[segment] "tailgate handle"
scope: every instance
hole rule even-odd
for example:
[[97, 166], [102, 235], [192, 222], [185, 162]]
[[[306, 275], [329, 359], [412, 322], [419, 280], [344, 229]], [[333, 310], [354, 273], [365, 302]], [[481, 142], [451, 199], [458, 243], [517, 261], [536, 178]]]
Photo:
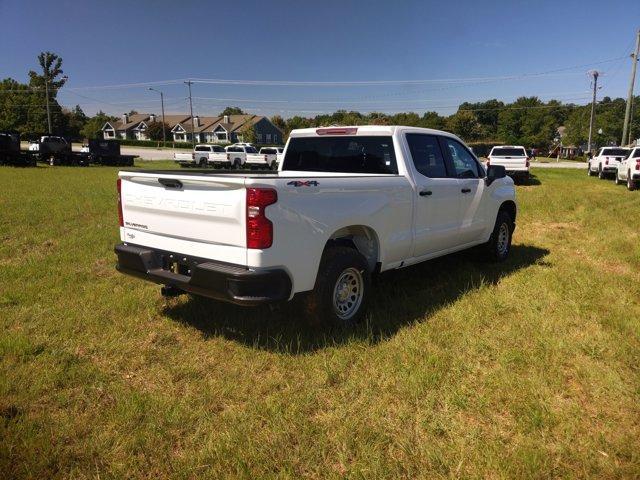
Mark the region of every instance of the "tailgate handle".
[[158, 178], [158, 182], [164, 186], [168, 188], [182, 189], [183, 185], [181, 181], [176, 179]]

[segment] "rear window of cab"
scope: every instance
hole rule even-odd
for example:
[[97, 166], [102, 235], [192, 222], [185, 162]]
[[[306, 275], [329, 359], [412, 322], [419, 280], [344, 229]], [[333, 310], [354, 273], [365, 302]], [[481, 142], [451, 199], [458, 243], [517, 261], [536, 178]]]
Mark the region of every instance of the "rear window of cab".
[[308, 171], [346, 173], [381, 174], [397, 174], [398, 172], [392, 136], [326, 136], [324, 137], [295, 137], [290, 139], [283, 163], [283, 170], [296, 171]]

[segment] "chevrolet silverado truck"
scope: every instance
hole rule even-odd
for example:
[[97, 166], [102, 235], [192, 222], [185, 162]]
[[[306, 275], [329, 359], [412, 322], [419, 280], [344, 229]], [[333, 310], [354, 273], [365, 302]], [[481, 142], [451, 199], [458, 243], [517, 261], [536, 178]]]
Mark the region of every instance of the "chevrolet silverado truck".
[[196, 166], [202, 168], [206, 167], [209, 164], [213, 164], [218, 161], [221, 163], [227, 162], [227, 157], [223, 146], [217, 145], [210, 145], [204, 144], [202, 145], [196, 145], [193, 152], [185, 153], [174, 153], [174, 161], [182, 167]]
[[230, 166], [235, 169], [238, 169], [242, 167], [246, 164], [249, 155], [259, 154], [255, 147], [249, 144], [243, 143], [241, 144], [237, 144], [231, 145], [226, 147], [227, 156]]
[[514, 178], [528, 180], [530, 175], [530, 160], [526, 150], [523, 146], [496, 146], [489, 152], [487, 165], [500, 165], [504, 166], [507, 174]]
[[619, 163], [626, 158], [629, 153], [629, 149], [621, 147], [604, 147], [599, 150], [597, 155], [589, 159], [588, 164], [588, 175], [591, 176], [596, 175], [601, 179], [616, 175], [618, 170]]
[[246, 306], [291, 300], [300, 295], [309, 316], [346, 325], [353, 324], [363, 316], [371, 291], [371, 274], [405, 267], [477, 245], [487, 259], [498, 261], [508, 258], [516, 219], [515, 187], [502, 166], [489, 165], [487, 171], [460, 138], [442, 131], [402, 126], [361, 126], [293, 130], [285, 148], [284, 159], [277, 172], [120, 170], [117, 183], [121, 243], [115, 246], [118, 271], [163, 285], [163, 295], [177, 295], [185, 292]]
[[273, 170], [277, 168], [277, 149], [274, 147], [262, 147], [258, 153], [247, 153], [245, 162], [248, 166], [257, 167], [268, 168]]
[[619, 185], [626, 182], [627, 189], [631, 191], [636, 189], [639, 181], [640, 181], [640, 147], [634, 147], [629, 153], [626, 158], [621, 161], [618, 165], [615, 179], [615, 183]]

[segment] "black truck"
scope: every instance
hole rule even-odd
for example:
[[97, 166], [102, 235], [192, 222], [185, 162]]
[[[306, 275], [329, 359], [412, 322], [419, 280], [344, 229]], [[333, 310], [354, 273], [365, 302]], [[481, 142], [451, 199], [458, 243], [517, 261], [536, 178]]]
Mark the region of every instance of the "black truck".
[[28, 152], [21, 151], [20, 146], [20, 134], [15, 132], [0, 132], [0, 165], [25, 166], [36, 166], [36, 157]]
[[122, 155], [120, 152], [120, 143], [114, 140], [90, 140], [88, 146], [88, 154], [90, 163], [102, 165], [117, 166], [133, 166], [135, 157], [134, 155]]

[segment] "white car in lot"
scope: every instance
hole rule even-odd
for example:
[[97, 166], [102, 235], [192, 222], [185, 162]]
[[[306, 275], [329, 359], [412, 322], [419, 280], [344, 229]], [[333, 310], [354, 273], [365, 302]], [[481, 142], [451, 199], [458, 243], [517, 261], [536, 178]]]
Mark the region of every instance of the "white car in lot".
[[589, 176], [598, 175], [599, 179], [603, 179], [617, 175], [619, 163], [626, 158], [629, 153], [629, 149], [622, 147], [603, 147], [597, 152], [599, 153], [588, 160], [588, 172]]
[[118, 179], [120, 237], [122, 242], [115, 247], [118, 271], [163, 285], [163, 295], [177, 295], [187, 292], [241, 305], [252, 305], [288, 301], [299, 295], [305, 297], [307, 312], [314, 317], [349, 325], [361, 318], [371, 293], [371, 274], [405, 267], [481, 244], [481, 256], [498, 262], [508, 258], [517, 212], [514, 183], [506, 176], [504, 166], [492, 165], [486, 170], [459, 137], [442, 131], [404, 126], [356, 126], [292, 130], [278, 172], [180, 172], [173, 170], [122, 170]]
[[640, 180], [640, 147], [634, 147], [629, 153], [629, 155], [618, 164], [615, 179], [616, 184], [626, 183], [628, 190], [635, 190]]
[[526, 150], [523, 146], [494, 146], [491, 150], [488, 156], [488, 160], [487, 165], [499, 165], [504, 166], [507, 174], [515, 179], [529, 179], [530, 175], [530, 164], [529, 157]]

